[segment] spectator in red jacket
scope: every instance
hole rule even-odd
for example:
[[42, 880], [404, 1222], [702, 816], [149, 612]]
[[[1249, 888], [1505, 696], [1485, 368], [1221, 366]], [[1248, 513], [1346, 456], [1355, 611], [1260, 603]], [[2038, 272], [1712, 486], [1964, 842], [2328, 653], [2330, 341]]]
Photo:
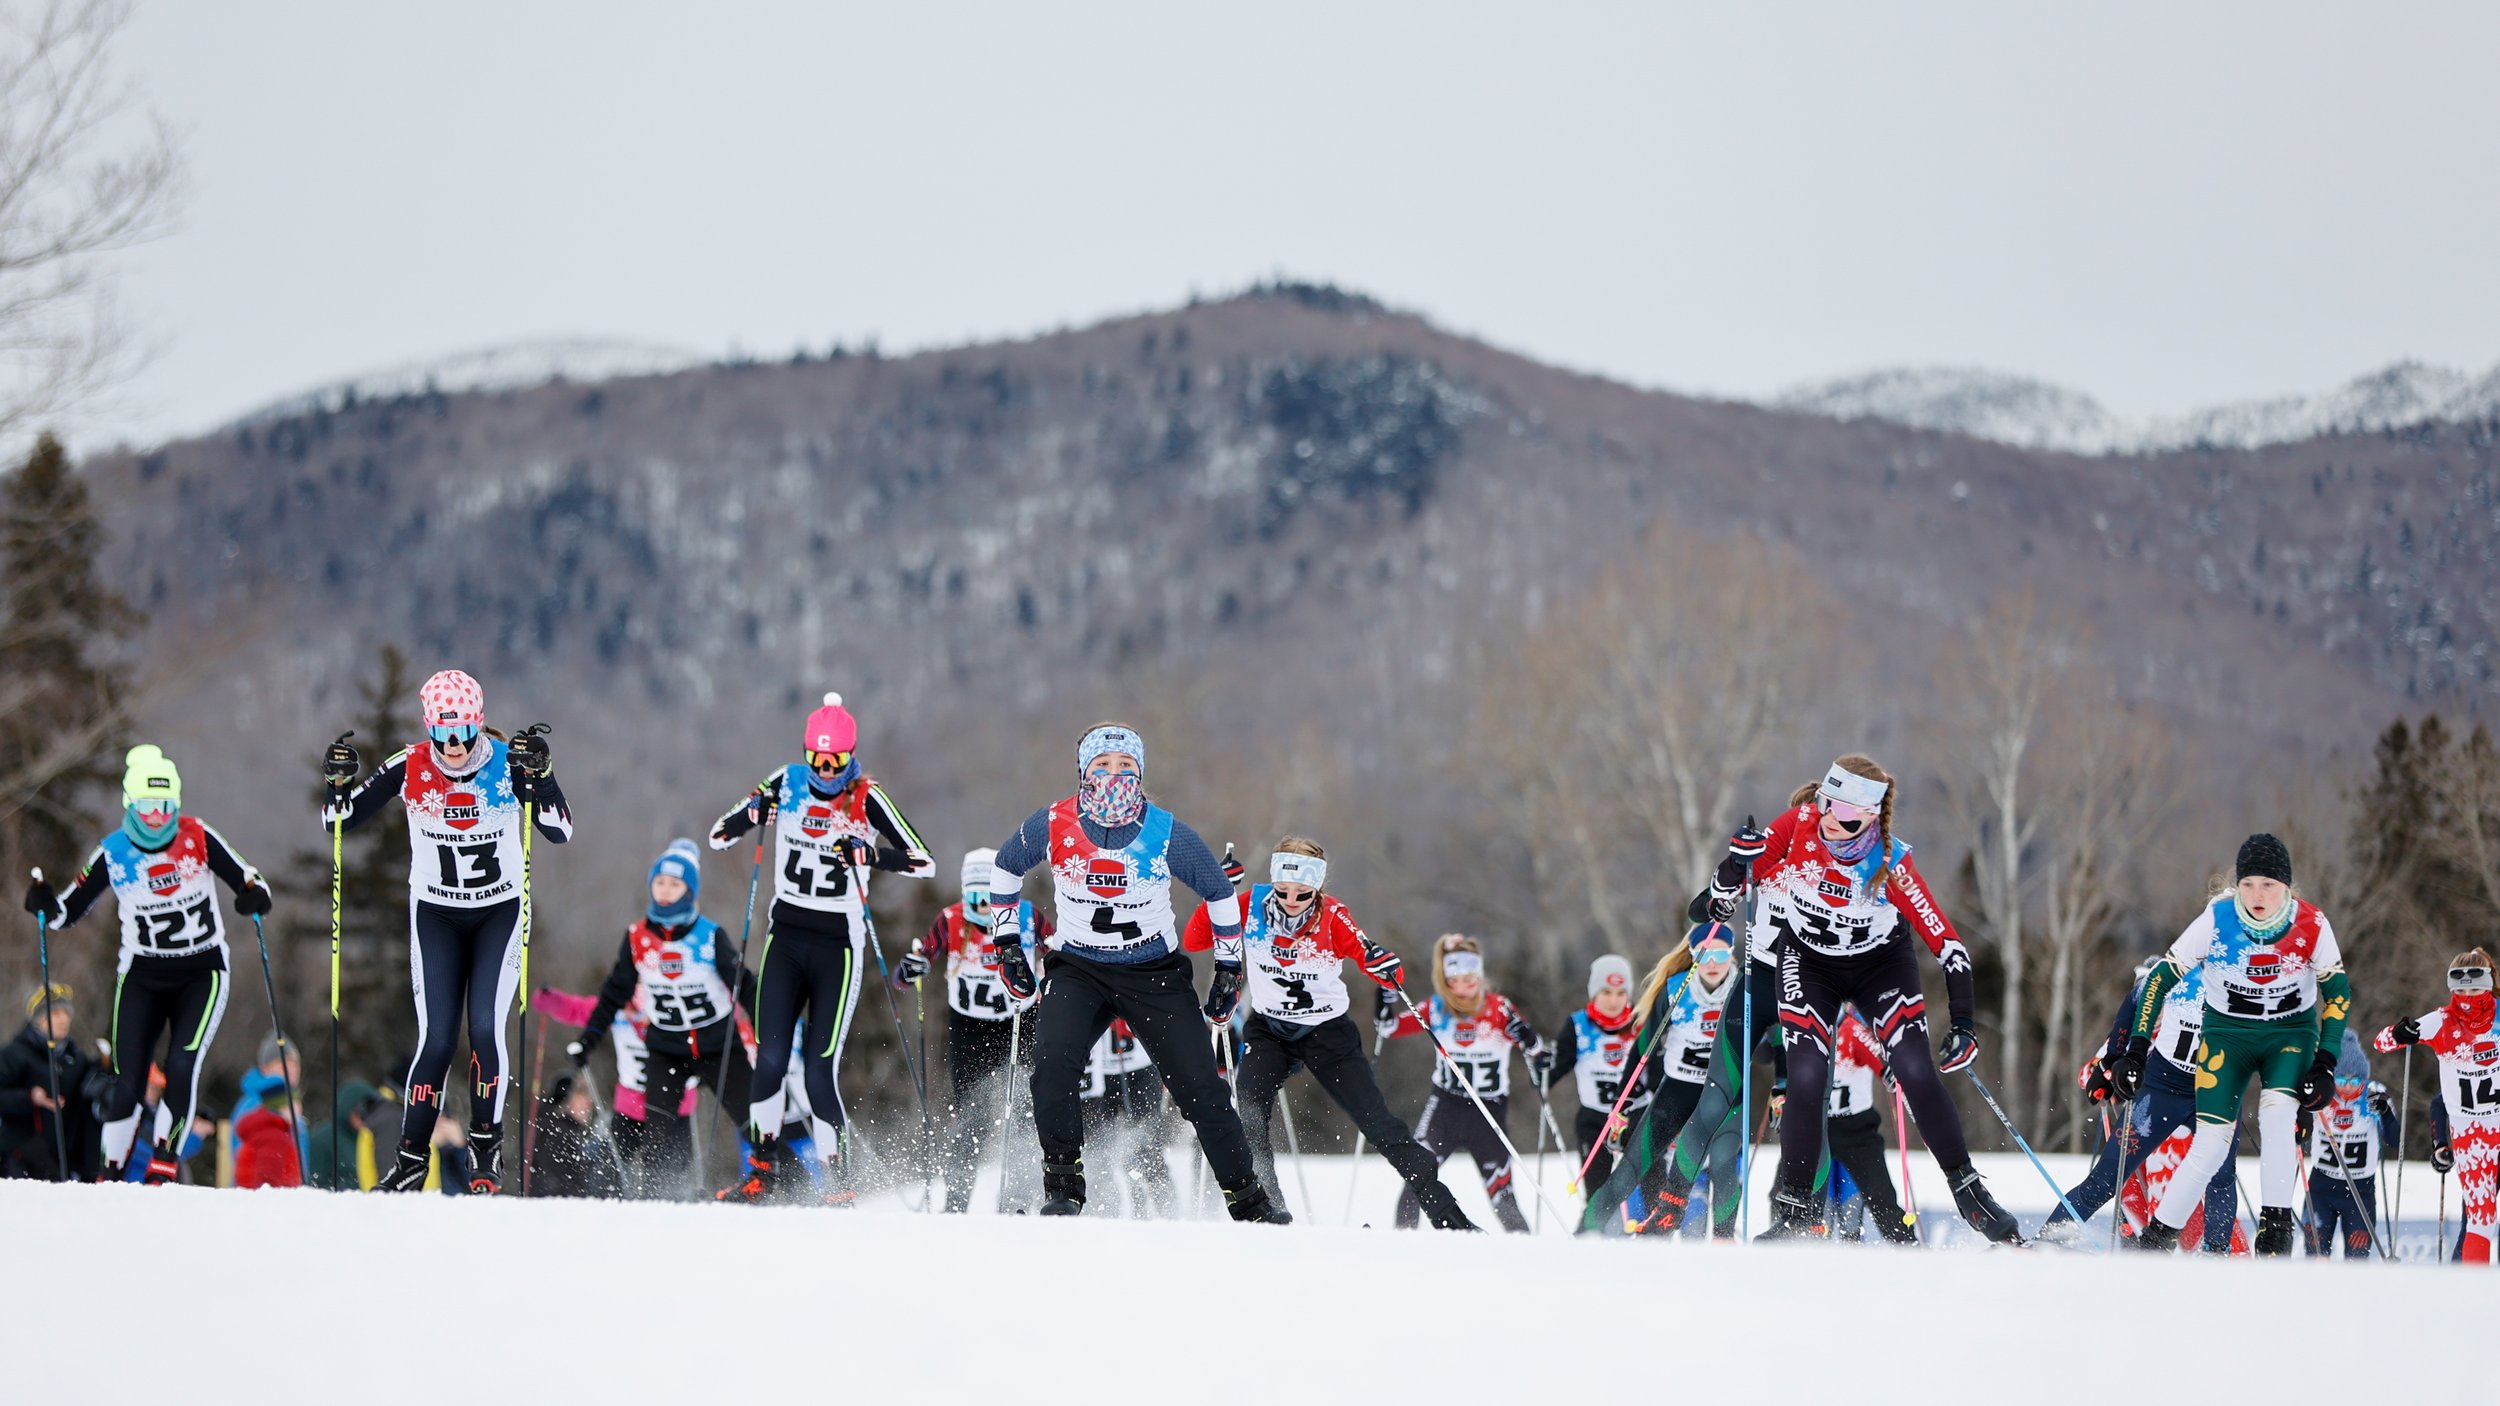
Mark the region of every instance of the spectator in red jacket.
[[303, 1183], [296, 1113], [283, 1086], [261, 1092], [259, 1104], [235, 1123], [235, 1186], [244, 1189], [264, 1187], [300, 1187]]

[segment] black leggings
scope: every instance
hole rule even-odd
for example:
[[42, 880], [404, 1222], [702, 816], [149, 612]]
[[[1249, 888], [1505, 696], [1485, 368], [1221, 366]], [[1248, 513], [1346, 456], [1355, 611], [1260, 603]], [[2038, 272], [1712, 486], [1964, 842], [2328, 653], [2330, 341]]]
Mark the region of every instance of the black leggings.
[[814, 915], [827, 926], [797, 925], [777, 903], [757, 967], [757, 1050], [747, 1120], [750, 1139], [759, 1142], [778, 1137], [783, 1123], [783, 1088], [800, 1019], [809, 1021], [801, 1057], [804, 1086], [814, 1114], [819, 1157], [836, 1160], [846, 1116], [838, 1085], [839, 1062], [859, 997], [858, 952], [851, 943], [847, 921], [840, 915]]
[[1124, 1019], [1145, 1047], [1175, 1105], [1194, 1128], [1208, 1164], [1225, 1191], [1237, 1195], [1258, 1184], [1249, 1147], [1227, 1085], [1219, 1073], [1189, 961], [1176, 953], [1134, 964], [1107, 964], [1064, 952], [1052, 954], [1037, 1011], [1038, 1044], [1031, 1084], [1034, 1118], [1046, 1165], [1080, 1166], [1084, 1137], [1081, 1089], [1091, 1050], [1114, 1018]]
[[1880, 1117], [1874, 1110], [1828, 1118], [1830, 1157], [1845, 1168], [1859, 1191], [1879, 1233], [1888, 1240], [1905, 1241], [1917, 1238], [1907, 1223], [1890, 1175]]
[[139, 1135], [141, 1103], [158, 1037], [170, 1029], [169, 1051], [162, 1063], [167, 1084], [150, 1141], [168, 1137], [178, 1149], [197, 1104], [200, 1058], [213, 1040], [228, 998], [226, 950], [222, 944], [202, 952], [171, 957], [128, 957], [116, 982], [112, 1030], [112, 1085], [105, 1101], [102, 1152], [107, 1165], [124, 1166]]
[[1274, 1201], [1284, 1203], [1274, 1164], [1269, 1122], [1279, 1094], [1297, 1064], [1308, 1070], [1323, 1092], [1345, 1112], [1380, 1155], [1398, 1171], [1406, 1186], [1400, 1202], [1401, 1225], [1415, 1224], [1414, 1207], [1429, 1211], [1438, 1227], [1463, 1223], [1463, 1214], [1437, 1172], [1442, 1157], [1427, 1150], [1389, 1108], [1365, 1056], [1361, 1033], [1350, 1015], [1341, 1015], [1310, 1027], [1286, 1025], [1253, 1015], [1245, 1025], [1245, 1046], [1235, 1092], [1260, 1181]]
[[[1435, 1168], [1453, 1153], [1465, 1150], [1474, 1160], [1496, 1216], [1507, 1232], [1528, 1233], [1531, 1226], [1516, 1201], [1512, 1157], [1501, 1136], [1507, 1132], [1507, 1096], [1484, 1096], [1484, 1113], [1464, 1093], [1455, 1093], [1435, 1086], [1418, 1117], [1415, 1134]], [[1397, 1204], [1394, 1223], [1401, 1229], [1416, 1226], [1422, 1203], [1411, 1181]]]
[[1963, 1131], [1930, 1050], [1923, 997], [1909, 939], [1904, 932], [1871, 952], [1847, 958], [1828, 957], [1790, 941], [1782, 950], [1780, 1017], [1789, 1065], [1787, 1117], [1782, 1119], [1779, 1184], [1801, 1192], [1814, 1186], [1822, 1163], [1824, 1119], [1810, 1114], [1826, 1106], [1833, 1035], [1843, 1003], [1855, 1005], [1887, 1052], [1888, 1064], [1919, 1131], [1939, 1166], [1951, 1174], [1970, 1162]]
[[[1013, 1019], [985, 1020], [949, 1009], [946, 1048], [952, 1095], [942, 1166], [948, 1212], [958, 1214], [968, 1209], [986, 1132], [998, 1127], [1004, 1114], [1006, 1091], [995, 1086], [995, 1076], [1005, 1069], [1012, 1051], [1026, 1067], [1031, 1063], [1034, 1046], [1033, 1018], [1029, 1010]], [[1016, 1021], [1023, 1023], [1021, 1034], [1016, 1033]]]
[[517, 897], [488, 907], [454, 908], [416, 900], [411, 906], [410, 969], [419, 1040], [405, 1080], [406, 1102], [400, 1147], [424, 1152], [441, 1111], [455, 1044], [464, 1024], [471, 1048], [471, 1128], [483, 1131], [500, 1128], [505, 1104], [505, 1027], [518, 983], [520, 901]]

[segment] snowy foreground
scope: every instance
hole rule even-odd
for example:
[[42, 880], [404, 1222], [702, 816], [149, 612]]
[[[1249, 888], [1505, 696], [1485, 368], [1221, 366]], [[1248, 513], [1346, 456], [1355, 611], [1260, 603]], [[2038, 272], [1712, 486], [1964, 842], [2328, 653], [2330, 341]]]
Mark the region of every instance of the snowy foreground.
[[[1379, 1402], [1410, 1391], [1443, 1400], [1525, 1391], [1577, 1398], [1592, 1380], [1645, 1383], [1666, 1399], [1747, 1387], [1849, 1402], [2130, 1400], [2157, 1379], [2172, 1402], [2188, 1391], [2302, 1384], [2338, 1367], [2298, 1344], [2366, 1355], [2394, 1369], [2410, 1395], [2450, 1379], [2488, 1391], [2488, 1360], [2453, 1347], [2486, 1340], [2500, 1279], [2463, 1269], [2145, 1258], [2088, 1253], [1625, 1243], [1539, 1238], [1394, 1232], [1339, 1224], [1350, 1183], [1361, 1215], [1385, 1227], [1394, 1183], [1382, 1164], [1307, 1158], [1310, 1210], [1295, 1227], [915, 1215], [892, 1193], [855, 1211], [1, 1184], [0, 1319], [11, 1325], [10, 1399], [69, 1402], [120, 1399], [113, 1365], [174, 1364], [213, 1401], [254, 1399], [266, 1375], [222, 1367], [238, 1350], [265, 1354], [292, 1382], [476, 1384], [523, 1389], [524, 1398], [901, 1400]], [[2028, 1226], [2048, 1193], [2018, 1156], [1981, 1162]], [[1482, 1195], [1463, 1174], [1453, 1179], [1472, 1212]], [[1303, 1210], [1302, 1182], [1286, 1164], [1287, 1197]]]

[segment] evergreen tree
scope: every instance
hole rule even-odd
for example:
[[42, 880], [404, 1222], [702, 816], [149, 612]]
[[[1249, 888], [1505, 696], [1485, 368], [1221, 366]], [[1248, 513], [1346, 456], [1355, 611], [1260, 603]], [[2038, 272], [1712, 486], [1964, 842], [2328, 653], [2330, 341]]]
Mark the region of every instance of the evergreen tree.
[[[415, 1042], [414, 1014], [407, 992], [408, 845], [405, 812], [392, 806], [375, 822], [344, 836], [341, 844], [340, 1077], [395, 1084], [403, 1076]], [[334, 1095], [328, 1090], [329, 911], [331, 859], [326, 833], [318, 847], [298, 851], [288, 862], [282, 891], [295, 898], [280, 909], [291, 991], [307, 992], [313, 999], [289, 996], [301, 1033], [290, 1031], [305, 1049], [307, 1073], [323, 1092], [314, 1107], [326, 1111]], [[360, 707], [352, 738], [370, 771], [411, 743], [416, 684], [402, 650], [387, 644], [379, 652], [373, 677], [358, 685]], [[316, 777], [310, 798], [315, 813], [326, 798], [327, 785]]]
[[[47, 433], [23, 465], [0, 480], [0, 869], [13, 900], [29, 866], [41, 866], [57, 888], [67, 882], [90, 845], [115, 821], [123, 752], [128, 744], [131, 672], [123, 650], [142, 622], [140, 614], [100, 582], [94, 566], [104, 538], [84, 481], [73, 472], [61, 443]], [[92, 979], [101, 960], [85, 943], [72, 971], [55, 952], [55, 978]]]

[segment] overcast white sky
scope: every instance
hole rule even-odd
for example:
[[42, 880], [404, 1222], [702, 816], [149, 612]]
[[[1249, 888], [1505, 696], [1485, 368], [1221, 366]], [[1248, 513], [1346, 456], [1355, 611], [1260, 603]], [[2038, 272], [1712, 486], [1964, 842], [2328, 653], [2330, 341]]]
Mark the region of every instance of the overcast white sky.
[[1525, 353], [1645, 384], [1753, 396], [1819, 377], [1899, 363], [1977, 364], [2048, 377], [2134, 415], [2331, 384], [2404, 355], [2479, 370], [2500, 360], [2499, 4], [1819, 5], [928, 4], [302, 3], [148, 0], [128, 45], [130, 64], [189, 137], [194, 192], [182, 230], [129, 264], [131, 310], [166, 344], [118, 428], [137, 437], [204, 428], [282, 394], [367, 368], [521, 338], [584, 333], [770, 354], [875, 334], [889, 350], [1034, 331], [1231, 289], [1277, 270], [1347, 284]]

